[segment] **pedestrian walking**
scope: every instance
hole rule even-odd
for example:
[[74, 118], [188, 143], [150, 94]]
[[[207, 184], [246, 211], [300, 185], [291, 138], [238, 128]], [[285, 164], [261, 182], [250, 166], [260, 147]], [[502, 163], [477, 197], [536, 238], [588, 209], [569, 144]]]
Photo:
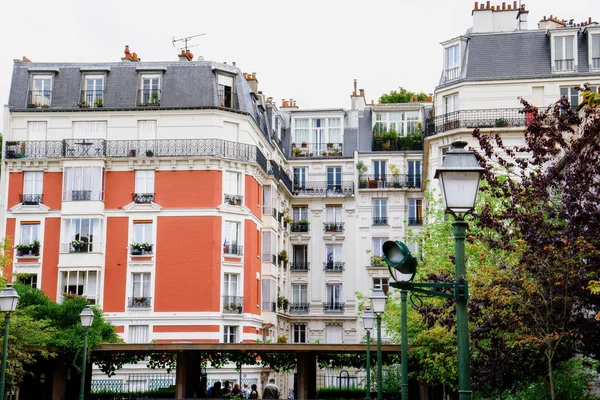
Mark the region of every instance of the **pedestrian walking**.
[[251, 389], [249, 396], [249, 399], [257, 399], [259, 398], [257, 389], [257, 385], [256, 384], [252, 384]]
[[243, 394], [245, 399], [248, 399], [250, 395], [250, 389], [248, 383], [244, 383], [242, 388], [241, 390]]
[[265, 387], [263, 391], [263, 399], [279, 399], [279, 388], [275, 385], [275, 381], [272, 377], [268, 383]]

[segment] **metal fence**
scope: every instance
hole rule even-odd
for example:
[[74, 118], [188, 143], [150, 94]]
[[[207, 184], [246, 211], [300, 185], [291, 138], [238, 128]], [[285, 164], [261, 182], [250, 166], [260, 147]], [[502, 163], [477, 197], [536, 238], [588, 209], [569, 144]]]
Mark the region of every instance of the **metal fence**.
[[97, 379], [92, 379], [91, 390], [92, 393], [105, 392], [118, 392], [122, 393], [155, 391], [161, 389], [168, 389], [175, 385], [176, 374], [174, 373], [134, 373], [123, 376], [116, 376], [115, 378]]
[[425, 124], [425, 135], [429, 136], [455, 129], [466, 128], [473, 128], [514, 127], [525, 126], [527, 121], [527, 117], [520, 108], [511, 108], [509, 109], [485, 109], [461, 110], [426, 119]]

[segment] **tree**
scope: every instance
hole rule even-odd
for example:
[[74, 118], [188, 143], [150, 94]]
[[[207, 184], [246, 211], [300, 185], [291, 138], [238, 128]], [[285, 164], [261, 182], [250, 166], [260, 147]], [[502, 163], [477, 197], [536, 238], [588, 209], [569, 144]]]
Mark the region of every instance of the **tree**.
[[418, 93], [412, 92], [400, 86], [398, 91], [394, 90], [387, 94], [383, 94], [380, 98], [381, 103], [407, 103], [416, 100], [421, 102], [424, 101], [430, 101], [430, 96], [422, 92]]

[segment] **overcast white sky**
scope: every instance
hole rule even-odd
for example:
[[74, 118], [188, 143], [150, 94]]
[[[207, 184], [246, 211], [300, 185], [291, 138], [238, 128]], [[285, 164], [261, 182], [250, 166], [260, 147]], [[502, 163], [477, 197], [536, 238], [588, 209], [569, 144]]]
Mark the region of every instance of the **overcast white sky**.
[[[176, 60], [178, 51], [172, 44], [172, 39], [206, 33], [190, 42], [199, 46], [190, 48], [196, 58], [201, 55], [207, 60], [230, 63], [234, 60], [243, 72], [256, 72], [260, 90], [280, 104], [282, 98], [297, 100], [299, 108], [349, 108], [354, 78], [358, 79], [358, 88], [364, 88], [368, 102], [400, 86], [413, 91], [433, 92], [442, 69], [442, 51], [439, 43], [464, 33], [472, 24], [472, 0], [303, 0], [207, 1], [105, 0], [98, 2], [75, 0], [3, 0], [0, 6], [0, 104], [7, 104], [12, 71], [13, 59], [25, 56], [36, 62], [119, 62], [126, 44], [145, 61]], [[600, 22], [600, 0], [523, 0], [529, 12], [529, 29], [536, 28], [541, 17], [552, 15], [581, 22], [590, 17]], [[502, 0], [494, 0], [491, 4], [501, 4]]]

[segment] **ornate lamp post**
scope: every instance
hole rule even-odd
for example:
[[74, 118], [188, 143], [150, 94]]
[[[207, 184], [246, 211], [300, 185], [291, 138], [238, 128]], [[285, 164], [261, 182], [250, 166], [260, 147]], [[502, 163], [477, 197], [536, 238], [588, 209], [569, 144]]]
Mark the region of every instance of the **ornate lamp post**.
[[370, 365], [371, 359], [370, 346], [370, 333], [373, 327], [374, 319], [373, 314], [371, 310], [365, 310], [363, 313], [363, 326], [366, 332], [367, 341], [366, 342], [367, 347], [366, 350], [366, 399], [370, 399], [371, 395], [370, 388], [371, 390], [370, 381]]
[[453, 231], [455, 242], [455, 263], [457, 287], [459, 291], [456, 301], [459, 395], [459, 400], [470, 400], [472, 396], [470, 370], [470, 359], [467, 300], [468, 296], [468, 284], [466, 278], [464, 243], [467, 223], [464, 219], [465, 214], [472, 212], [474, 208], [480, 180], [484, 170], [479, 165], [473, 152], [465, 150], [466, 142], [453, 142], [450, 150], [446, 155], [441, 167], [436, 170], [434, 178], [439, 179], [445, 207], [445, 212], [454, 216]]
[[1, 369], [0, 374], [0, 398], [4, 398], [5, 393], [6, 367], [8, 347], [9, 334], [10, 314], [16, 310], [19, 297], [15, 289], [11, 285], [7, 285], [4, 289], [0, 291], [0, 312], [5, 312], [5, 323], [4, 334]]
[[85, 333], [84, 338], [84, 343], [82, 359], [81, 375], [80, 390], [80, 400], [84, 400], [85, 390], [86, 368], [87, 360], [88, 334], [88, 330], [92, 325], [94, 317], [94, 313], [89, 306], [85, 306], [85, 307], [80, 314], [81, 323]]
[[374, 289], [370, 298], [372, 303], [372, 307], [373, 311], [376, 316], [377, 324], [377, 396], [378, 400], [383, 400], [382, 391], [382, 351], [381, 344], [382, 346], [381, 337], [381, 316], [384, 311], [387, 298], [385, 294], [382, 289]]

